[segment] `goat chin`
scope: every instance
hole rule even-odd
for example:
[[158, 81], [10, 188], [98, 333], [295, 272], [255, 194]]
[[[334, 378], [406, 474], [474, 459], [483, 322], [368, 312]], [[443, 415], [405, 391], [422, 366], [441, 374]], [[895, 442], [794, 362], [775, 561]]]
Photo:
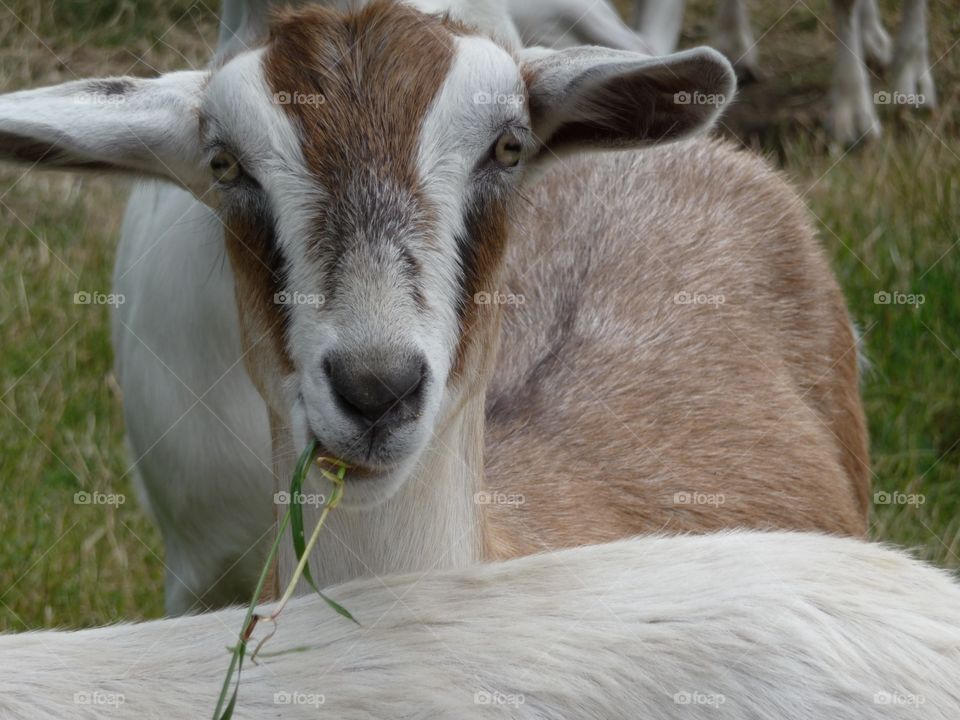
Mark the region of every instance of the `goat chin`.
[[[947, 574], [880, 545], [813, 534], [730, 532], [718, 535], [638, 538], [456, 570], [354, 581], [328, 591], [360, 620], [360, 628], [332, 612], [320, 598], [301, 598], [288, 605], [257, 663], [245, 663], [234, 717], [439, 718], [593, 719], [754, 718], [857, 720], [911, 717], [948, 720], [960, 717], [960, 588]], [[13, 719], [74, 718], [196, 718], [211, 714], [245, 610], [236, 608], [214, 613], [72, 632], [33, 632], [0, 637], [0, 717]], [[254, 642], [270, 629], [263, 624], [254, 633]]]

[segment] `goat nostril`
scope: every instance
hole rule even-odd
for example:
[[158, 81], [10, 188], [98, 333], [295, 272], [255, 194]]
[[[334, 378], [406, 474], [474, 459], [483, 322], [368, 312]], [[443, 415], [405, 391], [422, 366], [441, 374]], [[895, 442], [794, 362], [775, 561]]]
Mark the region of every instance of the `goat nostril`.
[[396, 424], [411, 419], [419, 412], [427, 371], [426, 361], [419, 355], [410, 356], [399, 353], [371, 352], [360, 355], [333, 353], [323, 360], [322, 367], [332, 390], [342, 409], [350, 414], [358, 415], [371, 423]]

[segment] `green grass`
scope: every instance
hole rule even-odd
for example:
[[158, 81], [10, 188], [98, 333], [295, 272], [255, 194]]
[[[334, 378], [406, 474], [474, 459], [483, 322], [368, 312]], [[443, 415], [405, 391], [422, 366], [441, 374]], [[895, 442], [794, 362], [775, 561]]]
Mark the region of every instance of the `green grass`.
[[[830, 169], [827, 178], [813, 187], [807, 198], [821, 222], [821, 235], [831, 251], [852, 312], [865, 334], [865, 345], [872, 368], [865, 374], [864, 397], [871, 435], [875, 490], [923, 496], [923, 504], [875, 504], [875, 536], [921, 548], [923, 556], [954, 568], [960, 566], [960, 398], [960, 246], [960, 204], [957, 200], [960, 160], [957, 142], [947, 148], [920, 123], [930, 120], [917, 120], [904, 137], [887, 139]], [[834, 158], [815, 158], [812, 162], [800, 145], [792, 147], [789, 167], [804, 165], [806, 178], [826, 171]], [[875, 294], [881, 292], [923, 295], [922, 305], [877, 304]]]
[[[73, 304], [75, 291], [108, 292], [124, 186], [116, 181], [75, 177], [2, 169], [0, 179], [0, 402], [0, 631], [45, 626], [89, 626], [118, 619], [156, 616], [162, 612], [162, 545], [158, 534], [139, 509], [126, 473], [129, 463], [122, 444], [122, 419], [112, 380], [107, 307]], [[881, 505], [874, 512], [873, 536], [917, 548], [920, 554], [948, 567], [960, 568], [960, 334], [960, 201], [960, 114], [957, 110], [960, 67], [960, 12], [948, 8], [948, 0], [931, 0], [933, 57], [945, 56], [934, 69], [943, 109], [938, 113], [885, 118], [885, 139], [845, 155], [825, 153], [818, 137], [796, 132], [780, 139], [775, 155], [807, 198], [865, 341], [872, 368], [865, 376], [864, 395], [872, 438], [875, 489], [924, 495], [923, 505]], [[28, 31], [0, 3], [0, 89], [7, 90], [90, 75], [172, 69], [202, 62], [217, 32], [206, 6], [185, 2], [94, 0], [31, 3], [4, 1], [43, 41]], [[778, 0], [751, 4], [754, 28], [763, 39], [760, 58], [774, 83], [822, 90], [832, 54], [830, 33], [804, 7]], [[123, 493], [127, 501], [117, 508], [73, 504], [77, 490]], [[696, 0], [685, 36], [687, 45], [704, 37], [712, 2]], [[917, 308], [874, 303], [877, 291], [923, 294], [926, 302]], [[807, 3], [821, 15], [826, 2]], [[889, 27], [891, 4], [884, 2]]]
[[[126, 471], [129, 465], [122, 443], [122, 416], [112, 380], [107, 306], [74, 304], [75, 292], [109, 292], [109, 277], [117, 226], [117, 186], [103, 181], [86, 181], [61, 175], [30, 175], [7, 192], [0, 207], [0, 241], [5, 262], [0, 269], [0, 403], [0, 435], [4, 439], [0, 460], [0, 627], [11, 629], [50, 624], [77, 625], [158, 614], [162, 609], [162, 567], [154, 555], [160, 548], [160, 536], [138, 508]], [[74, 504], [77, 491], [124, 494], [126, 502], [118, 507]], [[0, 187], [10, 187], [12, 175], [5, 173]]]
[[[74, 304], [75, 292], [108, 292], [126, 185], [122, 182], [2, 168], [0, 172], [0, 245], [4, 260], [0, 270], [0, 487], [0, 631], [43, 626], [88, 626], [123, 619], [157, 616], [163, 612], [162, 538], [140, 509], [127, 471], [131, 461], [124, 450], [122, 414], [113, 379], [108, 306]], [[7, 1], [0, 5], [0, 88], [4, 91], [68, 80], [92, 74], [148, 74], [204, 62], [216, 35], [215, 20], [202, 3], [116, 0]], [[126, 502], [119, 506], [74, 504], [77, 491], [122, 494]]]

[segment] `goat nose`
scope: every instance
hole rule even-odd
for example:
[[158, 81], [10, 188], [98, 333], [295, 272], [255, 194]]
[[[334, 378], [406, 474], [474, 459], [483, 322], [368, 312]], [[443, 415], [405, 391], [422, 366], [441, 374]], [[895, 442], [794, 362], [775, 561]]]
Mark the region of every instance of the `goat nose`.
[[324, 359], [323, 366], [333, 392], [344, 411], [362, 418], [372, 424], [391, 425], [411, 419], [419, 412], [427, 373], [426, 360], [418, 354], [373, 352], [367, 353], [341, 353], [333, 352]]

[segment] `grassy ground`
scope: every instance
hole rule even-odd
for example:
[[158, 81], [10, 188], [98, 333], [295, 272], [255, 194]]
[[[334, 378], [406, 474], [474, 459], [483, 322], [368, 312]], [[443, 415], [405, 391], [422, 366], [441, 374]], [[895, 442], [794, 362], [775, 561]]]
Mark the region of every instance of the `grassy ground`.
[[[112, 377], [108, 306], [75, 304], [75, 292], [109, 292], [114, 250], [126, 187], [122, 181], [0, 169], [0, 246], [5, 260], [0, 268], [0, 568], [0, 630], [16, 630], [44, 625], [85, 626], [125, 618], [157, 616], [162, 613], [162, 543], [158, 532], [139, 509], [127, 473], [130, 462], [123, 448], [122, 416]], [[38, 3], [5, 0], [0, 3], [0, 85], [3, 91], [102, 74], [149, 74], [203, 63], [216, 37], [215, 17], [202, 4], [182, 1], [74, 0]], [[112, 505], [75, 504], [75, 492], [123, 495], [125, 503]]]
[[[806, 196], [865, 338], [872, 366], [863, 386], [872, 439], [876, 490], [915, 496], [914, 501], [876, 505], [873, 536], [919, 548], [919, 554], [950, 567], [960, 567], [960, 293], [955, 292], [960, 270], [960, 140], [958, 102], [960, 67], [960, 13], [947, 7], [952, 0], [931, 0], [932, 52], [942, 108], [939, 113], [885, 118], [885, 139], [847, 154], [825, 152], [816, 124], [829, 71], [832, 36], [816, 16], [825, 17], [826, 3], [750, 2], [767, 78], [742, 101], [776, 92], [791, 99], [790, 112], [768, 106], [758, 116], [777, 131], [753, 139], [785, 169]], [[0, 394], [0, 630], [59, 625], [82, 626], [162, 612], [162, 544], [132, 494], [122, 442], [122, 420], [112, 380], [107, 307], [74, 303], [76, 292], [107, 292], [124, 188], [119, 182], [0, 169]], [[210, 10], [202, 3], [116, 0], [0, 0], [0, 91], [96, 74], [147, 73], [201, 63], [217, 34]], [[688, 18], [685, 44], [705, 37], [711, 3], [699, 0]], [[123, 505], [77, 505], [76, 492], [122, 493]], [[923, 305], [877, 304], [877, 292], [923, 294]]]

